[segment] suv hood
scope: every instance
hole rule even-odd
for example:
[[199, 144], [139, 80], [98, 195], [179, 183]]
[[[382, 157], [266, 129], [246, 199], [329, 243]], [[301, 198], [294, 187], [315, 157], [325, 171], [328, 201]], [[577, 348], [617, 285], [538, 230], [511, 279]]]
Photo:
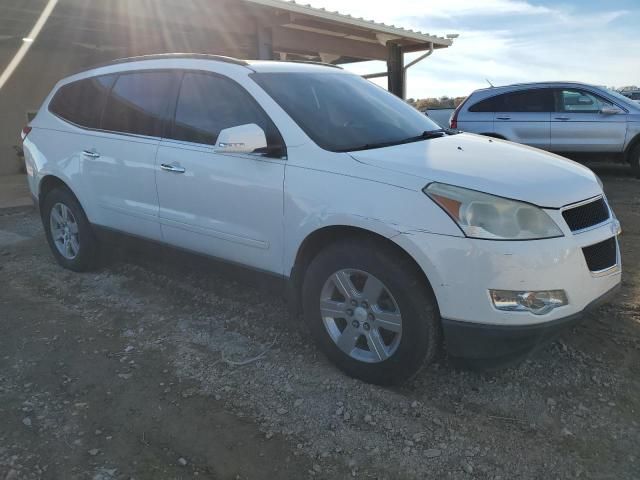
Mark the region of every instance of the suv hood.
[[594, 173], [586, 167], [567, 159], [535, 148], [477, 135], [464, 133], [412, 143], [377, 149], [353, 152], [349, 154], [358, 161], [373, 166], [419, 177], [425, 179], [425, 185], [433, 181], [454, 185], [508, 198], [529, 202], [541, 207], [557, 208], [602, 194], [602, 190]]

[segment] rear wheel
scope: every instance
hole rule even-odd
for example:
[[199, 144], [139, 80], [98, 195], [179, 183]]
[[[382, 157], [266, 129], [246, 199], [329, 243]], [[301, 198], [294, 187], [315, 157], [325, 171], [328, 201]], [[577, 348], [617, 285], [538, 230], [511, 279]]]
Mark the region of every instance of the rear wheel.
[[87, 271], [95, 267], [98, 253], [98, 244], [85, 213], [74, 195], [68, 190], [64, 188], [56, 188], [48, 193], [43, 201], [42, 218], [46, 237], [52, 252], [59, 264], [68, 269], [75, 271]]
[[317, 255], [308, 268], [303, 285], [303, 302], [305, 319], [318, 345], [335, 364], [349, 375], [376, 384], [400, 383], [417, 373], [421, 367], [433, 359], [440, 344], [440, 325], [435, 300], [429, 288], [412, 263], [388, 247], [377, 242], [345, 241], [331, 245]]

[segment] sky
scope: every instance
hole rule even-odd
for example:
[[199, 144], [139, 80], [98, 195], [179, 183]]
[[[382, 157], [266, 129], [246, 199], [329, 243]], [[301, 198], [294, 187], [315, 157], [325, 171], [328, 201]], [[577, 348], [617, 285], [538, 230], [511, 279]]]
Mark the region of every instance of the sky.
[[[534, 81], [572, 80], [608, 86], [640, 85], [640, 0], [334, 0], [303, 0], [314, 6], [441, 36], [451, 33], [459, 34], [452, 47], [435, 51], [432, 56], [410, 69], [408, 74], [407, 97], [419, 98], [446, 96], [465, 96], [475, 89], [488, 87], [487, 79], [495, 85]], [[367, 62], [347, 67], [360, 74], [375, 73], [385, 69], [382, 62]], [[417, 55], [406, 55], [406, 63]]]

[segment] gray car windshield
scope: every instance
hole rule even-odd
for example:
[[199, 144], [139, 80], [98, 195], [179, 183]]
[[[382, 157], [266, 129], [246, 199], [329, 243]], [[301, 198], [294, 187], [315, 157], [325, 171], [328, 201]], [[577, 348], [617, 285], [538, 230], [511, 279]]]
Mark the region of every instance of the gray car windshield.
[[429, 139], [447, 134], [439, 126], [405, 102], [370, 82], [358, 76], [341, 73], [281, 73], [255, 73], [252, 77], [289, 115], [317, 145], [326, 150], [340, 152], [370, 149]]

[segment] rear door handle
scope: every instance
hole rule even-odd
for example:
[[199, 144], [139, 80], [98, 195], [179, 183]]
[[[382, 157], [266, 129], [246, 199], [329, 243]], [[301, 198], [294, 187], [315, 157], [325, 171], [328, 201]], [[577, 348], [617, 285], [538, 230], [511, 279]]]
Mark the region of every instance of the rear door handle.
[[88, 157], [95, 158], [99, 158], [100, 156], [100, 154], [95, 151], [89, 150], [83, 150], [83, 155]]
[[570, 120], [570, 117], [566, 116], [556, 116], [558, 117], [553, 117], [557, 120], [561, 120], [563, 121]]
[[186, 169], [180, 166], [167, 164], [161, 164], [160, 167], [162, 170], [175, 173], [185, 173]]
[[497, 116], [499, 117], [495, 117], [499, 120], [509, 120], [512, 118], [509, 116]]

